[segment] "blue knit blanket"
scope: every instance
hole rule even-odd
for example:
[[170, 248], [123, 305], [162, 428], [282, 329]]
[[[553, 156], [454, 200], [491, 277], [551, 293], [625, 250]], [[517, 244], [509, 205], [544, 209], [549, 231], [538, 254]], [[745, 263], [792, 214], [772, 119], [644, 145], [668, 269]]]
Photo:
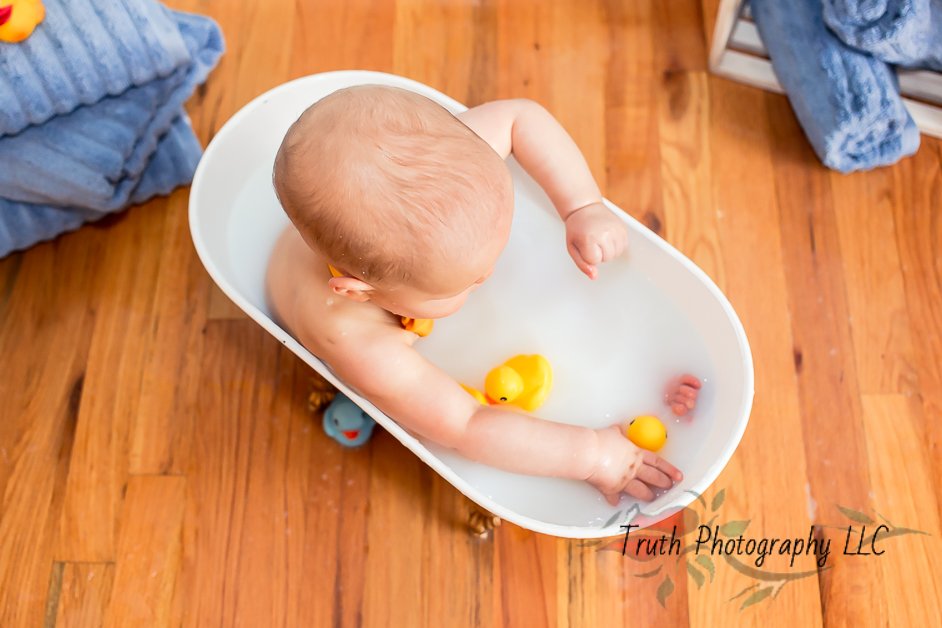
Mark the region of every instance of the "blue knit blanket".
[[885, 62], [911, 68], [927, 68], [942, 72], [942, 0], [823, 0], [824, 18], [828, 26], [848, 45], [864, 51]]
[[894, 71], [886, 63], [844, 44], [825, 25], [821, 0], [751, 0], [752, 14], [769, 54], [775, 73], [786, 92], [798, 119], [809, 141], [824, 165], [842, 172], [865, 170], [893, 163], [917, 150], [920, 141], [919, 131], [901, 100]]

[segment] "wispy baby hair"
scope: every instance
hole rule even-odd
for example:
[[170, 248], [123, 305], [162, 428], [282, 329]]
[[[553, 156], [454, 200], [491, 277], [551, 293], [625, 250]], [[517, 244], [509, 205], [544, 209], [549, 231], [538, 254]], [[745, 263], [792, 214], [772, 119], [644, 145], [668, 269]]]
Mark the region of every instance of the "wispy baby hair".
[[421, 289], [434, 290], [435, 265], [460, 263], [492, 232], [488, 229], [512, 200], [510, 175], [499, 156], [486, 143], [447, 110], [425, 97], [403, 89], [369, 85], [346, 88], [332, 93], [308, 108], [290, 128], [276, 156], [273, 177], [276, 194], [289, 217], [307, 242], [343, 271], [373, 284], [407, 283]]

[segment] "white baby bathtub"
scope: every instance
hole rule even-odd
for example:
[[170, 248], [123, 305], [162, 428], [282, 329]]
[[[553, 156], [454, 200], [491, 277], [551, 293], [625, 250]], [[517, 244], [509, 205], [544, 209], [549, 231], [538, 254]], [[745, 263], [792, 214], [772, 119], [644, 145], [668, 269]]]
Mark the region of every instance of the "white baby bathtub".
[[[628, 255], [603, 266], [597, 281], [589, 281], [575, 267], [565, 251], [564, 228], [545, 195], [511, 159], [515, 183], [516, 211], [510, 240], [491, 278], [472, 295], [462, 312], [438, 322], [432, 335], [417, 342], [417, 349], [459, 380], [480, 387], [487, 371], [515, 353], [542, 353], [554, 367], [555, 387], [539, 417], [597, 428], [637, 414], [657, 413], [668, 424], [670, 435], [662, 454], [686, 472], [684, 481], [652, 502], [639, 505], [649, 525], [690, 502], [715, 480], [733, 453], [747, 425], [753, 397], [753, 364], [746, 336], [731, 305], [707, 275], [673, 247], [631, 217], [609, 204], [629, 230]], [[397, 76], [374, 72], [344, 71], [313, 75], [284, 84], [254, 99], [231, 118], [210, 143], [195, 174], [190, 197], [190, 224], [195, 247], [205, 267], [222, 291], [254, 320], [370, 414], [377, 422], [465, 495], [501, 518], [537, 532], [572, 538], [610, 537], [624, 532], [619, 526], [637, 513], [636, 502], [624, 495], [618, 507], [609, 506], [596, 491], [583, 482], [518, 475], [472, 462], [448, 450], [413, 436], [342, 382], [273, 319], [265, 300], [264, 273], [276, 236], [288, 222], [273, 193], [270, 179], [274, 155], [288, 127], [312, 102], [340, 88], [363, 83], [385, 84], [417, 91], [456, 113], [467, 108], [428, 86]], [[675, 421], [660, 399], [664, 380], [686, 370], [705, 380], [700, 402], [693, 421]]]

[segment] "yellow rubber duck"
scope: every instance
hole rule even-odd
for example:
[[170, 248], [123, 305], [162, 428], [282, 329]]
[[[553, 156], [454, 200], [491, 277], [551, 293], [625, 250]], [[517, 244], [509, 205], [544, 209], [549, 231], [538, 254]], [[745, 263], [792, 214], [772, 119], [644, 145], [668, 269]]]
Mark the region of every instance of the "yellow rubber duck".
[[23, 41], [33, 32], [35, 28], [45, 18], [45, 10], [41, 0], [0, 0], [0, 41], [10, 43], [17, 43]]
[[666, 426], [656, 417], [651, 415], [642, 415], [634, 418], [630, 423], [626, 431], [626, 435], [629, 440], [639, 447], [654, 452], [658, 451], [665, 445], [667, 438]]
[[515, 356], [489, 372], [485, 380], [485, 390], [483, 394], [472, 387], [462, 384], [463, 388], [471, 394], [483, 405], [514, 405], [528, 412], [534, 411], [543, 404], [552, 387], [552, 369], [545, 357], [537, 354]]

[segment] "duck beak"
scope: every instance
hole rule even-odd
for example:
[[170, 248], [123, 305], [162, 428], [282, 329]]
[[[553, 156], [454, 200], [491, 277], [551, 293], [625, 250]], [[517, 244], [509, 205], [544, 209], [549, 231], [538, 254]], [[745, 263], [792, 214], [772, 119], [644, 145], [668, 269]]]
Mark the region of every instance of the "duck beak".
[[0, 6], [0, 27], [6, 23], [10, 20], [12, 13], [13, 8], [12, 4], [5, 6]]
[[344, 436], [349, 439], [351, 440], [355, 439], [358, 435], [359, 434], [359, 430], [345, 430], [347, 431], [343, 431]]

